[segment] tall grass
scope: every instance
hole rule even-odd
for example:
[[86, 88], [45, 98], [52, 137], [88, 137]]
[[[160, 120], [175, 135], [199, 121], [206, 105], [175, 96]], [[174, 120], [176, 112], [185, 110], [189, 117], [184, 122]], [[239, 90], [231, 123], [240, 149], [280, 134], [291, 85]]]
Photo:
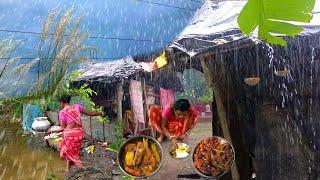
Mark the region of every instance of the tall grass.
[[[5, 39], [0, 39], [0, 61], [2, 61], [1, 64], [3, 63], [3, 65], [0, 70], [0, 80], [3, 80], [1, 79], [4, 73], [8, 68], [8, 67], [16, 61], [20, 59], [21, 58], [12, 56], [12, 52], [16, 49], [17, 46], [21, 44], [21, 41], [14, 40], [13, 38], [9, 38]], [[2, 90], [0, 90], [0, 98], [4, 98], [6, 97]]]
[[52, 9], [48, 14], [42, 26], [41, 34], [37, 54], [37, 58], [25, 64], [19, 66], [15, 68], [15, 71], [26, 72], [31, 68], [37, 66], [38, 72], [37, 81], [32, 84], [30, 88], [29, 95], [35, 92], [41, 96], [44, 91], [47, 92], [58, 93], [62, 83], [65, 83], [61, 80], [68, 74], [70, 65], [82, 63], [87, 63], [91, 62], [90, 58], [79, 56], [85, 53], [92, 48], [84, 45], [84, 43], [88, 36], [88, 32], [80, 32], [80, 26], [82, 21], [82, 17], [73, 17], [74, 7], [72, 7], [63, 12], [62, 12], [57, 8]]
[[[19, 76], [16, 82], [5, 87], [4, 90], [10, 90], [11, 88], [15, 88], [28, 85], [19, 82], [24, 78], [30, 78], [25, 75], [33, 68], [37, 68], [37, 80], [30, 85], [30, 88], [25, 97], [18, 97], [6, 98], [0, 89], [0, 103], [5, 105], [17, 103], [24, 104], [22, 103], [40, 101], [44, 99], [48, 99], [54, 94], [58, 94], [62, 88], [64, 83], [63, 79], [68, 73], [70, 65], [81, 63], [86, 63], [91, 62], [90, 58], [81, 56], [88, 51], [95, 48], [85, 46], [84, 43], [88, 36], [88, 33], [80, 31], [80, 28], [82, 17], [73, 17], [74, 8], [72, 7], [64, 12], [57, 8], [52, 9], [48, 14], [42, 25], [40, 38], [36, 52], [37, 57], [24, 64], [19, 65], [11, 69], [11, 73]], [[8, 39], [0, 40], [0, 61], [5, 61], [0, 69], [0, 78], [12, 63], [20, 59], [19, 57], [13, 57], [12, 54], [21, 41], [16, 41], [9, 37]], [[16, 110], [19, 111], [21, 115], [21, 109]]]

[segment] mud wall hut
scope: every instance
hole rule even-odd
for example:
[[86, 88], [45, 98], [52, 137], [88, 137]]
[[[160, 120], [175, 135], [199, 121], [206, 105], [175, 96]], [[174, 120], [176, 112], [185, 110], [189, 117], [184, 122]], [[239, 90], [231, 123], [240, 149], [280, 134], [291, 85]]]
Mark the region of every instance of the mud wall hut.
[[[161, 69], [157, 71], [147, 72], [143, 69], [141, 64], [133, 60], [131, 56], [126, 58], [108, 62], [98, 63], [88, 66], [87, 66], [80, 70], [82, 75], [74, 82], [73, 86], [78, 87], [85, 83], [89, 85], [98, 95], [91, 98], [98, 105], [105, 107], [105, 111], [107, 115], [111, 119], [111, 123], [105, 123], [109, 129], [105, 131], [105, 135], [111, 137], [113, 134], [111, 126], [117, 122], [122, 124], [124, 129], [124, 133], [128, 133], [132, 135], [143, 134], [151, 135], [151, 133], [148, 124], [148, 109], [149, 105], [160, 104], [159, 88], [163, 88], [177, 90], [181, 90], [182, 85], [174, 72], [169, 73], [166, 69]], [[90, 123], [92, 127], [93, 121], [90, 121]], [[97, 124], [100, 126], [98, 122], [93, 123]]]
[[[258, 179], [317, 179], [319, 172], [319, 148], [320, 143], [316, 135], [320, 133], [319, 118], [319, 65], [320, 61], [319, 50], [319, 40], [320, 24], [315, 20], [320, 17], [316, 13], [310, 24], [304, 25], [304, 30], [301, 35], [294, 38], [286, 38], [288, 45], [284, 47], [267, 45], [253, 37], [247, 37], [242, 35], [237, 25], [236, 18], [246, 1], [228, 1], [217, 4], [207, 1], [196, 13], [189, 26], [187, 26], [175, 41], [168, 47], [167, 52], [171, 54], [170, 62], [178, 69], [188, 68], [192, 67], [204, 72], [207, 79], [214, 91], [216, 115], [213, 120], [213, 135], [223, 136], [232, 142], [236, 151], [236, 167], [233, 167], [232, 174], [233, 179], [249, 179], [254, 168]], [[320, 7], [317, 3], [315, 13]], [[231, 178], [230, 174], [225, 179]]]

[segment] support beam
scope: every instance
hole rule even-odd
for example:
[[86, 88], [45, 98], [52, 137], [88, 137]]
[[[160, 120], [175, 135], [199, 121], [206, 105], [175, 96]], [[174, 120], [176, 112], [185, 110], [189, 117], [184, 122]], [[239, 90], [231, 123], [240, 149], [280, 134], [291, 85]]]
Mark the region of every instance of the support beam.
[[[206, 65], [205, 59], [203, 58], [201, 58], [201, 63], [205, 76], [210, 83], [210, 85], [213, 89], [218, 114], [222, 130], [224, 138], [226, 138], [232, 145], [232, 141], [228, 125], [227, 116], [225, 109], [222, 102], [221, 93], [218, 87], [216, 80], [217, 79], [214, 74], [213, 72], [212, 74], [207, 63]], [[231, 168], [232, 179], [235, 180], [240, 180], [239, 172], [238, 171], [237, 165], [235, 162], [234, 164]]]
[[124, 93], [123, 88], [123, 80], [120, 80], [122, 81], [118, 83], [117, 86], [116, 94], [117, 110], [117, 122], [122, 124], [123, 120], [122, 122], [123, 119], [122, 114], [122, 102]]

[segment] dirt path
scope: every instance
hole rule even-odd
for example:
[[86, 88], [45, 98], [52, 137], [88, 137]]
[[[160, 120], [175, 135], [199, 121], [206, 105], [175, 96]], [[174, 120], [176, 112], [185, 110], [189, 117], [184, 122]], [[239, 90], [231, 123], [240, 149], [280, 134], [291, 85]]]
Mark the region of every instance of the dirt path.
[[[92, 178], [97, 179], [106, 179], [123, 180], [123, 174], [115, 164], [116, 160], [116, 154], [109, 152], [95, 144], [96, 148], [94, 154], [87, 154], [82, 151], [82, 158], [86, 171], [81, 171], [74, 169], [64, 178], [69, 179], [88, 179]], [[164, 160], [162, 166], [158, 172], [152, 177], [147, 179], [154, 180], [166, 180], [185, 179], [189, 179], [187, 175], [197, 176], [196, 174], [192, 169], [192, 162], [191, 155], [185, 159], [179, 160], [174, 159], [169, 156], [168, 150], [170, 145], [170, 141], [165, 141], [161, 144], [164, 152]], [[212, 132], [211, 120], [201, 120], [196, 126], [190, 133], [189, 138], [189, 142], [191, 153], [199, 141], [203, 138], [211, 136]]]
[[[170, 157], [168, 150], [170, 145], [170, 141], [165, 141], [161, 144], [164, 152], [164, 160], [162, 166], [158, 172], [153, 176], [147, 179], [154, 180], [166, 180], [185, 179], [189, 179], [191, 178], [186, 178], [186, 175], [196, 175], [196, 174], [192, 169], [192, 162], [191, 155], [187, 158], [181, 160], [177, 160]], [[204, 120], [199, 122], [196, 126], [191, 132], [189, 136], [189, 142], [191, 153], [199, 141], [204, 138], [212, 135], [212, 130], [211, 121], [207, 120]], [[112, 178], [116, 180], [120, 180], [121, 176], [116, 177], [116, 175]], [[179, 177], [182, 176], [184, 177]]]
[[[182, 160], [178, 160], [171, 158], [168, 152], [169, 146], [170, 148], [170, 141], [166, 141], [161, 144], [163, 145], [162, 146], [164, 151], [164, 160], [163, 164], [161, 168], [155, 177], [150, 178], [150, 179], [159, 180], [168, 179], [172, 180], [177, 179], [181, 179], [183, 178], [178, 178], [178, 175], [184, 175], [182, 176], [195, 174], [195, 173], [192, 169], [192, 157], [190, 154], [188, 158]], [[191, 132], [189, 136], [189, 142], [191, 153], [199, 141], [204, 138], [212, 135], [212, 130], [211, 121], [205, 121], [199, 122], [196, 126]]]

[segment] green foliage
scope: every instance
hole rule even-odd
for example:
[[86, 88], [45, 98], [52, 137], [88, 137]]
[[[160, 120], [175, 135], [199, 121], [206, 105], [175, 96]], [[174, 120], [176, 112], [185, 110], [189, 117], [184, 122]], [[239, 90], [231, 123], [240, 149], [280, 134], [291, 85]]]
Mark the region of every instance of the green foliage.
[[114, 151], [118, 151], [123, 142], [123, 133], [122, 135], [123, 125], [121, 123], [117, 123], [114, 125], [115, 133], [115, 142], [111, 144], [110, 143], [109, 149], [113, 150]]
[[81, 72], [77, 70], [73, 72], [70, 77], [69, 80], [71, 82], [75, 81], [78, 77], [81, 77]]
[[81, 76], [81, 73], [78, 71], [74, 71], [69, 77], [69, 79], [63, 79], [60, 83], [59, 87], [56, 88], [54, 94], [55, 96], [59, 96], [68, 95], [72, 97], [71, 103], [80, 103], [84, 104], [86, 108], [90, 110], [94, 110], [95, 104], [91, 101], [90, 97], [97, 94], [95, 91], [90, 88], [88, 84], [84, 84], [82, 85], [78, 88], [71, 88], [70, 84], [76, 79], [76, 78]]
[[184, 92], [176, 94], [177, 99], [178, 99], [182, 98], [187, 99], [194, 103], [205, 103], [209, 102], [213, 100], [213, 92], [211, 88], [207, 85], [202, 73], [193, 69], [189, 69], [191, 70], [185, 70], [183, 74], [178, 76], [183, 84]]
[[53, 97], [52, 97], [48, 99], [47, 103], [47, 107], [46, 109], [50, 111], [58, 111], [60, 108], [60, 103], [59, 103], [57, 98]]
[[73, 15], [74, 11], [74, 7], [72, 7], [63, 12], [57, 8], [52, 9], [47, 16], [42, 26], [40, 40], [38, 47], [37, 58], [14, 69], [14, 72], [19, 72], [20, 77], [18, 81], [22, 78], [24, 78], [25, 73], [35, 66], [38, 68], [38, 81], [31, 84], [29, 95], [38, 94], [40, 96], [47, 91], [51, 94], [57, 89], [63, 88], [63, 80], [69, 72], [69, 69], [79, 64], [91, 62], [89, 58], [81, 56], [96, 48], [86, 46], [85, 43], [89, 33], [80, 31], [80, 26], [82, 21], [82, 17], [76, 17]]
[[122, 178], [122, 180], [134, 180], [134, 178], [126, 175], [123, 175]]
[[286, 45], [286, 41], [281, 38], [274, 35], [275, 34], [285, 35], [292, 36], [297, 35], [304, 29], [301, 27], [293, 24], [288, 21], [305, 22], [309, 22], [312, 18], [312, 11], [315, 4], [315, 0], [248, 0], [247, 4], [243, 8], [238, 18], [238, 24], [243, 34], [250, 35], [258, 26], [258, 37], [261, 39], [273, 44]]
[[[99, 121], [97, 122], [106, 123], [110, 122], [110, 118], [106, 116], [107, 117], [99, 116], [97, 120]], [[104, 113], [103, 108], [104, 107], [99, 107], [95, 109], [96, 112], [100, 112]]]
[[[52, 169], [50, 168], [49, 167], [48, 173], [46, 179], [49, 180], [57, 180], [57, 177], [52, 173]], [[50, 154], [48, 157], [48, 160], [49, 164], [52, 164], [52, 158]]]
[[199, 97], [198, 99], [199, 103], [204, 104], [209, 102], [213, 100], [213, 97], [212, 90], [210, 94], [205, 93], [207, 94], [204, 95]]
[[94, 102], [92, 102], [90, 98], [93, 94], [96, 95], [97, 93], [90, 88], [88, 84], [84, 84], [79, 87], [81, 88], [65, 88], [65, 91], [61, 94], [66, 94], [71, 96], [75, 98], [72, 99], [73, 102], [81, 102], [85, 104], [86, 108], [87, 108], [92, 111], [93, 110], [95, 110], [95, 106]]
[[[78, 71], [74, 71], [70, 76], [69, 80], [63, 82], [65, 83], [61, 89], [58, 89], [62, 91], [57, 91], [56, 94], [66, 95], [70, 95], [72, 98], [71, 103], [79, 103], [84, 104], [85, 108], [91, 111], [104, 113], [103, 112], [103, 107], [99, 106], [96, 106], [94, 102], [92, 101], [90, 97], [93, 95], [97, 95], [97, 93], [93, 90], [90, 88], [88, 84], [84, 84], [82, 85], [78, 88], [71, 88], [70, 84], [77, 78], [81, 76], [81, 73]], [[98, 119], [99, 122], [108, 122], [110, 121], [108, 117], [101, 117], [101, 115]]]
[[20, 102], [18, 102], [16, 103], [11, 106], [12, 108], [12, 114], [14, 119], [17, 118], [21, 117], [22, 116], [23, 108], [23, 104]]
[[57, 180], [57, 177], [52, 173], [50, 173], [48, 174], [46, 179], [49, 180]]
[[[90, 97], [97, 94], [95, 91], [90, 88], [88, 84], [84, 84], [78, 88], [71, 88], [69, 84], [82, 74], [76, 71], [70, 75], [70, 80], [62, 80], [62, 86], [56, 89], [54, 95], [50, 94], [44, 93], [40, 96], [36, 94], [26, 97], [11, 98], [3, 99], [0, 103], [1, 108], [0, 109], [0, 115], [4, 114], [4, 108], [11, 109], [12, 117], [14, 118], [18, 118], [22, 116], [23, 106], [24, 103], [28, 103], [35, 104], [39, 105], [43, 113], [47, 110], [52, 111], [56, 111], [60, 110], [59, 96], [64, 95], [70, 95], [72, 98], [71, 103], [80, 103], [84, 105], [86, 109], [96, 112], [103, 112], [103, 107], [96, 106], [92, 101]], [[99, 117], [98, 120], [100, 122], [108, 122], [111, 120], [107, 117]]]
[[[1, 101], [0, 102], [1, 106], [0, 111], [0, 115], [4, 115], [9, 116], [14, 119], [17, 119], [21, 117], [23, 112], [23, 102], [20, 100], [13, 98], [9, 98], [11, 99], [4, 99]], [[11, 114], [5, 114], [5, 109], [10, 110], [9, 113]]]
[[[42, 30], [38, 50], [37, 57], [28, 63], [19, 65], [12, 70], [13, 77], [18, 76], [17, 82], [12, 85], [15, 87], [20, 86], [19, 81], [24, 78], [26, 78], [25, 73], [29, 71], [32, 67], [37, 66], [38, 68], [38, 81], [31, 85], [30, 90], [26, 97], [12, 98], [6, 100], [10, 102], [21, 101], [19, 106], [13, 106], [15, 114], [22, 113], [22, 103], [31, 103], [40, 104], [42, 111], [44, 111], [48, 108], [51, 110], [59, 110], [59, 105], [55, 91], [60, 93], [65, 83], [64, 79], [68, 73], [70, 67], [76, 64], [90, 62], [90, 59], [80, 56], [87, 52], [95, 49], [91, 47], [85, 46], [84, 43], [88, 36], [88, 32], [80, 32], [80, 26], [82, 18], [78, 18], [73, 16], [74, 7], [71, 8], [62, 13], [59, 9], [55, 8], [50, 11], [42, 26]], [[1, 77], [6, 67], [10, 65], [19, 58], [9, 56], [18, 44], [11, 39], [7, 40], [0, 40], [0, 57], [7, 59], [2, 69], [0, 69], [0, 77]], [[74, 94], [79, 91], [81, 96], [85, 98], [91, 94], [89, 89], [83, 86], [81, 90], [75, 91], [71, 90]], [[79, 74], [80, 73], [71, 76], [71, 80]], [[4, 96], [0, 91], [0, 96]]]

